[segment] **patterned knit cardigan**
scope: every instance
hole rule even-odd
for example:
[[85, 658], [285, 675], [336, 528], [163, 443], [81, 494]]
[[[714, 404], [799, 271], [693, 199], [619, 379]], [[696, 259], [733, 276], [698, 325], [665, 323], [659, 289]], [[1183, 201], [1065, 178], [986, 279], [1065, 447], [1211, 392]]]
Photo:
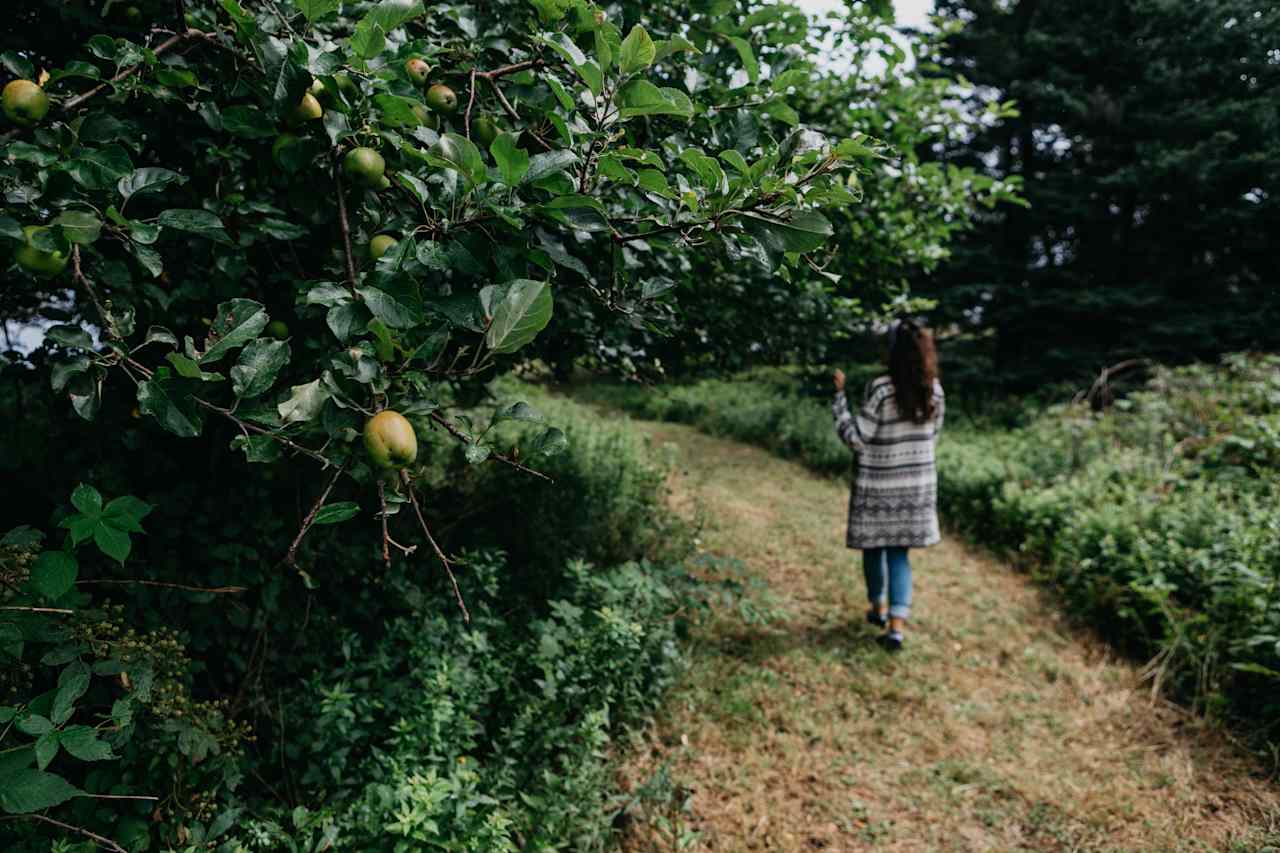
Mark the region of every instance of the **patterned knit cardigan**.
[[837, 393], [832, 406], [836, 431], [842, 441], [858, 454], [857, 472], [850, 498], [846, 543], [849, 548], [869, 548], [895, 546], [920, 547], [936, 544], [941, 539], [936, 508], [937, 488], [935, 445], [943, 424], [945, 400], [941, 384], [934, 382], [935, 418], [921, 425], [899, 414], [892, 380], [883, 375], [867, 385], [862, 405], [856, 416], [851, 415], [844, 392]]

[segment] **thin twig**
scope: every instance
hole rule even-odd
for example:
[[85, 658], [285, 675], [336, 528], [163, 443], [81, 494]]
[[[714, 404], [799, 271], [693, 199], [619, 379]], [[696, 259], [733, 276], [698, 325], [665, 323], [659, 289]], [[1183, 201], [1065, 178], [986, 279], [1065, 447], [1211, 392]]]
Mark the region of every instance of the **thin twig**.
[[73, 282], [81, 284], [89, 295], [108, 334], [113, 334], [112, 327], [108, 319], [107, 313], [93, 285], [82, 271], [79, 246], [72, 246], [71, 258], [72, 264]]
[[350, 228], [345, 197], [345, 192], [341, 176], [341, 167], [335, 158], [333, 170], [334, 179], [336, 187], [340, 229], [343, 240], [343, 244], [348, 280], [348, 284], [353, 296], [356, 296], [356, 289], [358, 282], [351, 243]]
[[0, 606], [0, 610], [7, 611], [13, 611], [73, 615], [76, 611], [68, 609], [21, 606]]
[[[143, 62], [122, 71], [107, 81], [82, 94], [65, 101], [62, 106], [63, 111], [70, 112], [106, 88], [113, 85], [137, 72], [143, 67]], [[187, 30], [186, 32], [175, 34], [166, 40], [151, 51], [157, 56], [170, 49], [180, 42], [188, 38], [204, 38], [206, 34], [197, 30]]]
[[464, 616], [464, 621], [470, 623], [470, 616], [463, 599], [449, 560], [436, 541], [424, 517], [413, 489], [408, 473], [402, 470], [401, 475], [402, 481], [409, 495], [412, 506], [428, 541], [438, 558], [442, 563], [452, 585], [456, 600]]
[[246, 421], [238, 417], [230, 410], [218, 406], [200, 398], [192, 397], [192, 401], [201, 406], [222, 415], [236, 423], [244, 431], [264, 435], [288, 447], [296, 452], [306, 455], [322, 463], [326, 468], [335, 464], [322, 454], [318, 452], [302, 446], [269, 430]]
[[464, 118], [464, 130], [465, 136], [469, 141], [471, 138], [471, 122], [472, 110], [474, 105], [476, 92], [476, 82], [477, 72], [473, 67], [470, 74], [469, 96]]
[[240, 586], [208, 587], [201, 587], [175, 583], [135, 579], [97, 579], [76, 581], [77, 585], [140, 585], [176, 589], [194, 592], [222, 594], [231, 594], [245, 592], [249, 588]]
[[380, 479], [378, 482], [378, 493], [381, 510], [382, 546], [382, 553], [384, 564], [389, 569], [391, 564], [389, 547], [390, 539], [388, 531], [387, 503], [385, 493], [385, 485]]
[[[465, 444], [469, 445], [473, 443], [471, 439], [451, 422], [437, 412], [433, 412], [428, 416], [431, 420], [444, 428], [456, 439]], [[526, 466], [505, 455], [493, 452], [490, 457], [521, 471], [549, 482], [555, 482], [549, 476]]]
[[296, 565], [296, 552], [303, 539], [313, 525], [318, 513], [325, 503], [334, 486], [345, 470], [345, 464], [335, 471], [327, 486], [318, 498], [305, 518], [299, 531], [291, 544], [283, 561], [291, 567]]
[[482, 72], [474, 72], [472, 73], [492, 82], [495, 79], [522, 71], [542, 66], [544, 63], [540, 60], [535, 59], [512, 64]]
[[84, 836], [102, 845], [114, 853], [129, 853], [125, 849], [111, 839], [92, 832], [84, 828], [65, 823], [40, 814], [23, 814], [4, 817], [0, 820], [20, 820], [24, 819], [41, 821], [52, 825], [64, 830]]

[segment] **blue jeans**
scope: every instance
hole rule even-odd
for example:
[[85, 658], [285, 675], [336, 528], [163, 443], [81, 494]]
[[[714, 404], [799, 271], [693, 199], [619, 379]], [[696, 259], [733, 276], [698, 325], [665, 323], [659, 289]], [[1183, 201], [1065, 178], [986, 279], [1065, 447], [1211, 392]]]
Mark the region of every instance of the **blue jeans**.
[[912, 576], [907, 547], [863, 548], [863, 562], [868, 598], [872, 605], [877, 607], [885, 602], [886, 574], [887, 579], [889, 610], [890, 618], [909, 619], [912, 594]]

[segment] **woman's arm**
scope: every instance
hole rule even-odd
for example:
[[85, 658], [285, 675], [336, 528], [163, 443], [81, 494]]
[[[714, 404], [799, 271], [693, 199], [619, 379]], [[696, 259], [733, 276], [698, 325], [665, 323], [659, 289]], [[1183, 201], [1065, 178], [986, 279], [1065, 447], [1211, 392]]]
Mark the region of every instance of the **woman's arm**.
[[842, 442], [855, 452], [863, 452], [875, 434], [878, 422], [874, 412], [869, 407], [869, 398], [864, 401], [856, 416], [850, 413], [847, 399], [844, 388], [844, 374], [840, 371], [836, 371], [835, 379], [836, 393], [832, 407], [836, 431]]

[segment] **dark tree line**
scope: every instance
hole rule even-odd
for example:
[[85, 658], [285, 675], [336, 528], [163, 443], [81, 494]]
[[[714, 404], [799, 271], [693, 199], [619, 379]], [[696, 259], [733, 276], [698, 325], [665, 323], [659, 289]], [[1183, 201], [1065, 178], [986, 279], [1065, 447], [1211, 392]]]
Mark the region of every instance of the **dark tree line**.
[[[937, 0], [938, 14], [967, 24], [948, 39], [938, 63], [943, 72], [967, 78], [975, 106], [997, 91], [1016, 102], [1020, 114], [939, 152], [944, 161], [975, 166], [998, 178], [1022, 177], [1030, 209], [998, 208], [958, 241], [951, 263], [916, 288], [939, 299], [942, 321], [974, 334], [964, 336], [990, 358], [991, 376], [1008, 387], [1031, 387], [1047, 380], [1076, 379], [1130, 356], [1177, 362], [1245, 349], [1277, 349], [1280, 341], [1280, 6], [1246, 0]], [[985, 359], [960, 359], [965, 368], [988, 365]]]

